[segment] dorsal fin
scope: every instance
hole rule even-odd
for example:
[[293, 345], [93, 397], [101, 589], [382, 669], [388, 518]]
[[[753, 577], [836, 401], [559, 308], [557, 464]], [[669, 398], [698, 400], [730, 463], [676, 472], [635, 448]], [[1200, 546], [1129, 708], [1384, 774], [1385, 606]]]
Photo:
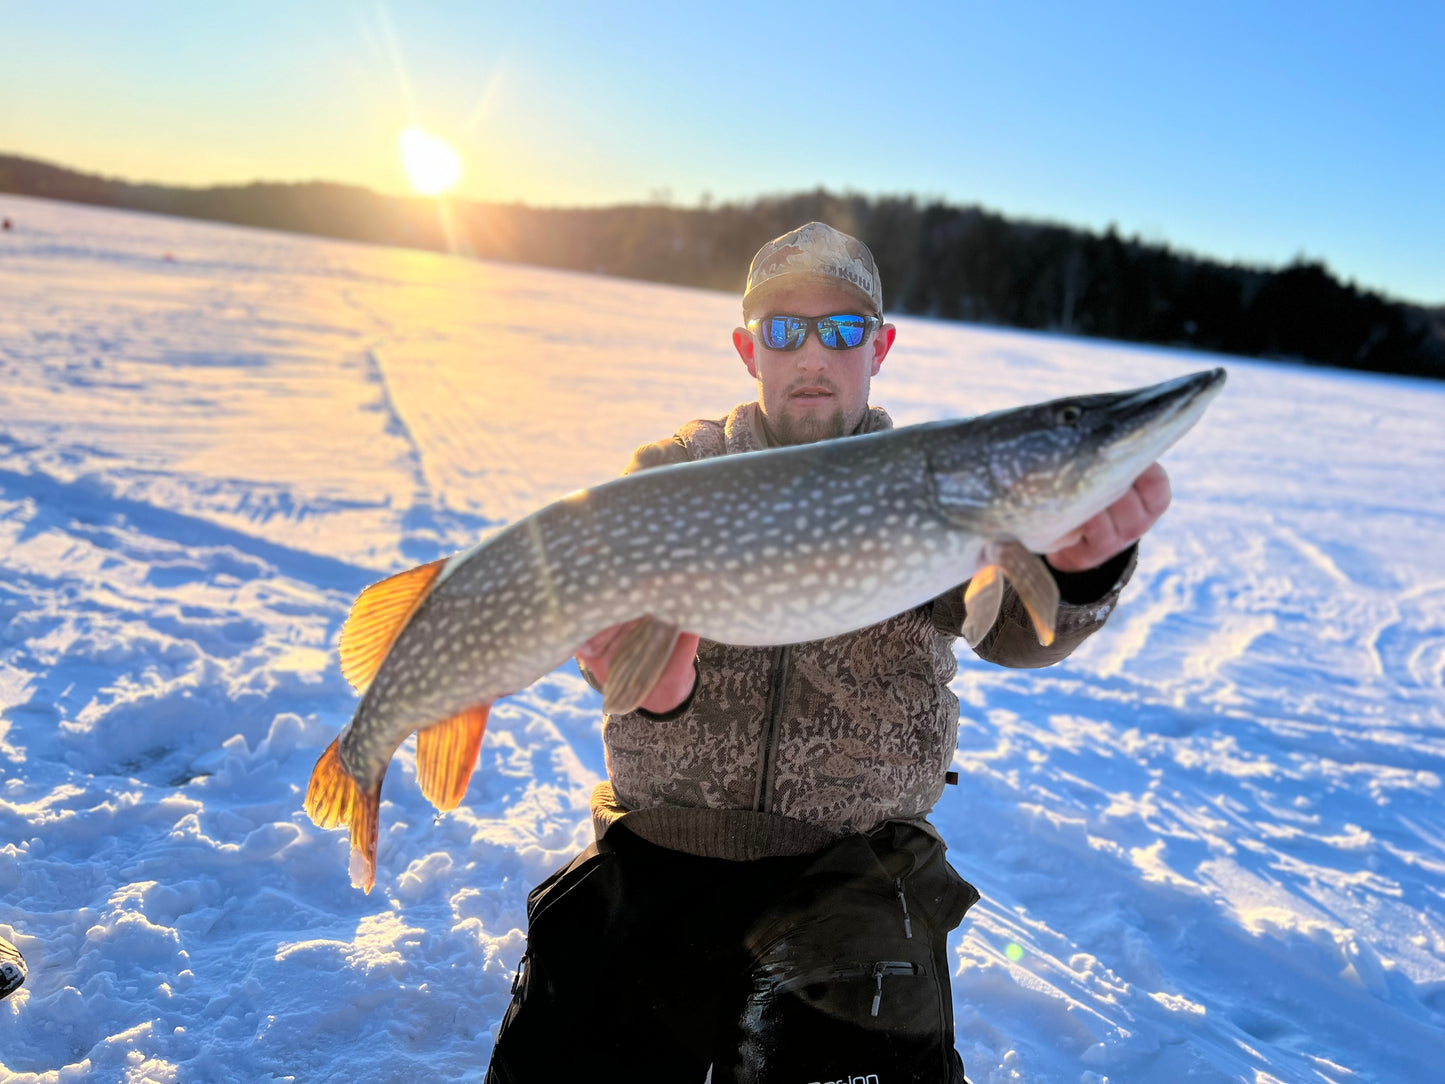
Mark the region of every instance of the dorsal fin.
[[339, 651], [342, 673], [357, 691], [364, 691], [373, 679], [409, 618], [426, 595], [447, 562], [444, 558], [404, 571], [365, 589], [355, 602], [341, 632]]

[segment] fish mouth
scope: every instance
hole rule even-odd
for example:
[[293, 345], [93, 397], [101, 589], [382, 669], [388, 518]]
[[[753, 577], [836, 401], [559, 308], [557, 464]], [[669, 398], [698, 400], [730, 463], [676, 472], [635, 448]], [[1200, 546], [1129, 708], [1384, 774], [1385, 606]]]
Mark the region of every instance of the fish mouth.
[[1139, 444], [1157, 445], [1162, 452], [1196, 422], [1206, 407], [1223, 388], [1228, 374], [1223, 367], [1191, 374], [1145, 388], [1109, 404], [1106, 449], [1119, 454], [1133, 454]]
[[1220, 366], [1167, 381], [1142, 389], [1113, 405], [1111, 410], [1122, 422], [1157, 414], [1162, 419], [1197, 405], [1202, 408], [1222, 389], [1227, 377], [1226, 370]]
[[1070, 454], [1072, 459], [1059, 473], [1059, 513], [1031, 534], [1018, 533], [1026, 545], [1047, 544], [1064, 536], [1069, 528], [1080, 525], [1124, 495], [1143, 471], [1154, 462], [1200, 419], [1205, 409], [1225, 385], [1226, 372], [1222, 367], [1195, 373], [1133, 391], [1099, 395], [1091, 407], [1084, 407], [1085, 415], [1097, 411], [1097, 417]]

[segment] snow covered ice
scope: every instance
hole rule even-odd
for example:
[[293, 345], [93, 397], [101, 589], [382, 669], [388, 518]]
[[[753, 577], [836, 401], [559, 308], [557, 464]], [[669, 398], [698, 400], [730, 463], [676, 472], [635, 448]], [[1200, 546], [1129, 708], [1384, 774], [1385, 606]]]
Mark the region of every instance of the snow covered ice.
[[[439, 821], [418, 791], [409, 747], [397, 756], [384, 793], [377, 888], [369, 898], [349, 887], [345, 833], [315, 829], [300, 808], [311, 766], [356, 704], [335, 663], [335, 640], [354, 595], [381, 576], [461, 548], [556, 496], [615, 475], [634, 446], [752, 396], [727, 337], [739, 314], [734, 296], [0, 196], [14, 227], [0, 241], [0, 932], [25, 951], [31, 976], [0, 1008], [0, 1079], [19, 1081], [478, 1080], [522, 949], [526, 891], [588, 841], [587, 795], [603, 773], [599, 698], [569, 665], [495, 708], [467, 801]], [[952, 943], [958, 1043], [974, 1082], [1427, 1082], [1445, 1058], [1445, 385], [1227, 359], [1231, 383], [1197, 428], [1165, 457], [1176, 493], [1111, 624], [1064, 665], [1040, 672], [1001, 671], [961, 650], [959, 784], [935, 812], [956, 867], [984, 893]], [[872, 397], [902, 424], [1162, 380], [1221, 362], [1219, 358], [905, 318]]]

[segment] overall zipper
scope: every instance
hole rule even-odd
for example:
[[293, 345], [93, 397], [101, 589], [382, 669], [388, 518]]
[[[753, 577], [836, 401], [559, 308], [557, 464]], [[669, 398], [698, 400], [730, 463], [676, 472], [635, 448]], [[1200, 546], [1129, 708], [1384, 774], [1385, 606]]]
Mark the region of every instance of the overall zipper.
[[914, 975], [918, 969], [913, 963], [881, 961], [874, 965], [873, 973], [876, 979], [876, 991], [871, 1006], [870, 1015], [876, 1018], [879, 1014], [883, 992], [883, 978], [887, 975]]
[[907, 961], [879, 961], [874, 963], [838, 968], [816, 969], [788, 979], [776, 982], [771, 986], [775, 995], [796, 986], [867, 978], [875, 979], [875, 990], [870, 1009], [870, 1015], [875, 1017], [879, 1015], [884, 988], [883, 979], [888, 976], [913, 976], [919, 973], [918, 965]]
[[900, 877], [895, 880], [896, 894], [902, 909], [905, 937], [912, 940], [912, 928], [904, 890], [903, 879]]

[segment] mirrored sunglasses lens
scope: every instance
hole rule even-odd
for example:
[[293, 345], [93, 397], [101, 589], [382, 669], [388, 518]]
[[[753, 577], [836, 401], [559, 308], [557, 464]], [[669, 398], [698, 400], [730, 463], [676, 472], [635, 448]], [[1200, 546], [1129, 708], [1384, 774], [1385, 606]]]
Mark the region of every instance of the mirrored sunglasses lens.
[[820, 322], [820, 334], [825, 346], [834, 349], [850, 349], [862, 344], [866, 328], [866, 318], [855, 315], [836, 315], [826, 319], [826, 323]]
[[794, 349], [800, 346], [806, 333], [806, 325], [796, 317], [776, 316], [765, 320], [763, 326], [765, 343], [769, 349], [778, 350]]

